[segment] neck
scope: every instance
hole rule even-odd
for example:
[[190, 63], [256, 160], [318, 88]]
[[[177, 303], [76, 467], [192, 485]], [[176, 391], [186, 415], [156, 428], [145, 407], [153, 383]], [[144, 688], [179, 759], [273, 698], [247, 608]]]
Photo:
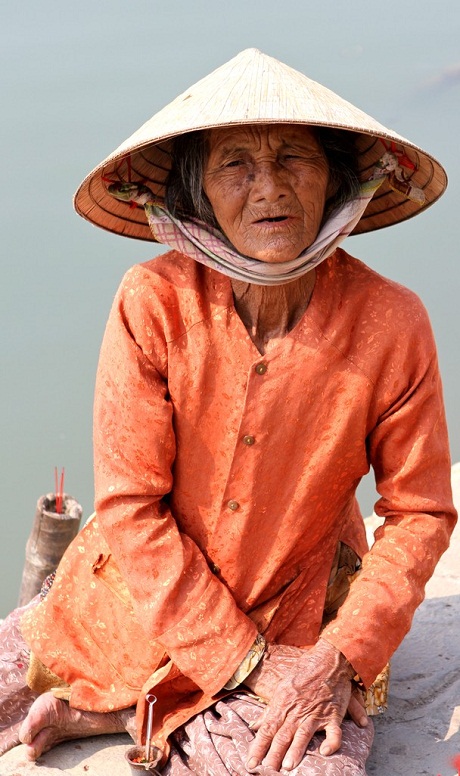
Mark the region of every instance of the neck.
[[235, 307], [251, 338], [262, 355], [296, 325], [307, 308], [311, 298], [315, 282], [315, 271], [313, 270], [293, 281], [285, 284], [274, 286], [261, 286], [238, 280], [232, 279], [232, 285]]

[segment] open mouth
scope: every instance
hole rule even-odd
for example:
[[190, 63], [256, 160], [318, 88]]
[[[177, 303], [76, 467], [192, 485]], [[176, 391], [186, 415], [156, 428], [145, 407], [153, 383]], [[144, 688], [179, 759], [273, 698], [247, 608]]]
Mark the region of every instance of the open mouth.
[[269, 217], [261, 219], [258, 220], [257, 223], [261, 223], [270, 222], [270, 223], [275, 222], [281, 222], [287, 220], [288, 216], [279, 216], [275, 217]]

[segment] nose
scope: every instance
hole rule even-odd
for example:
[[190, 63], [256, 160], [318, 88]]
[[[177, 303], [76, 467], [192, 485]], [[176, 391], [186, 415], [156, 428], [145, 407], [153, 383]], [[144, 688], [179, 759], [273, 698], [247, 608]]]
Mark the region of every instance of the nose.
[[287, 196], [289, 187], [284, 172], [276, 161], [264, 161], [256, 165], [253, 171], [253, 179], [251, 189], [250, 197], [253, 202], [260, 202], [264, 200], [271, 203], [274, 203]]

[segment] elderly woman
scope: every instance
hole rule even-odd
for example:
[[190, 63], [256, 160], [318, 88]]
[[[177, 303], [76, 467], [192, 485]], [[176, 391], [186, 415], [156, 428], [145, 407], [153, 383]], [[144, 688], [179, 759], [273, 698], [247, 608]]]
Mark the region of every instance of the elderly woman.
[[[155, 692], [154, 742], [162, 749], [165, 772], [240, 773], [262, 768], [324, 774], [363, 774], [373, 732], [364, 709], [364, 690], [371, 687], [408, 630], [425, 585], [447, 544], [456, 519], [450, 492], [450, 462], [435, 348], [427, 316], [419, 300], [409, 291], [375, 273], [337, 246], [349, 233], [379, 228], [412, 216], [434, 201], [446, 187], [443, 169], [433, 158], [311, 80], [255, 50], [246, 51], [197, 84], [158, 114], [88, 176], [76, 196], [76, 210], [93, 222], [121, 234], [168, 243], [174, 250], [127, 272], [115, 300], [102, 345], [95, 400], [95, 453], [96, 513], [64, 556], [50, 591], [39, 605], [32, 603], [22, 619], [21, 632], [32, 653], [27, 682], [38, 695], [19, 732], [32, 759], [64, 738], [129, 729], [136, 705], [137, 739], [145, 740], [145, 696]], [[386, 519], [369, 553], [355, 492], [371, 465], [380, 495], [375, 511]]]

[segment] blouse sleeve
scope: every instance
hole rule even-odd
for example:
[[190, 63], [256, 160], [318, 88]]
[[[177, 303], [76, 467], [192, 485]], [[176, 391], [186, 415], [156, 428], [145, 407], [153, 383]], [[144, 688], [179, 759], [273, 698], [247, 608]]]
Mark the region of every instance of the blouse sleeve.
[[399, 339], [404, 345], [394, 343], [386, 367], [376, 388], [379, 405], [378, 419], [367, 439], [370, 461], [375, 473], [377, 489], [380, 495], [374, 511], [386, 521], [376, 532], [374, 546], [364, 558], [362, 571], [355, 581], [335, 620], [323, 632], [322, 637], [337, 647], [348, 659], [368, 687], [388, 661], [409, 629], [416, 609], [423, 599], [425, 586], [448, 543], [456, 520], [451, 494], [449, 449], [440, 378], [434, 342], [427, 314], [419, 301], [418, 326], [411, 331], [401, 332]]
[[181, 671], [209, 694], [213, 694], [222, 688], [249, 650], [257, 634], [255, 626], [237, 606], [229, 591], [212, 572], [197, 545], [186, 535], [180, 532], [168, 505], [168, 496], [173, 484], [172, 468], [175, 456], [173, 409], [168, 394], [167, 321], [166, 307], [161, 305], [161, 293], [152, 289], [148, 271], [137, 266], [126, 275], [114, 302], [103, 341], [97, 377], [94, 414], [95, 504], [101, 529], [130, 591], [138, 619], [151, 639], [159, 642]]

